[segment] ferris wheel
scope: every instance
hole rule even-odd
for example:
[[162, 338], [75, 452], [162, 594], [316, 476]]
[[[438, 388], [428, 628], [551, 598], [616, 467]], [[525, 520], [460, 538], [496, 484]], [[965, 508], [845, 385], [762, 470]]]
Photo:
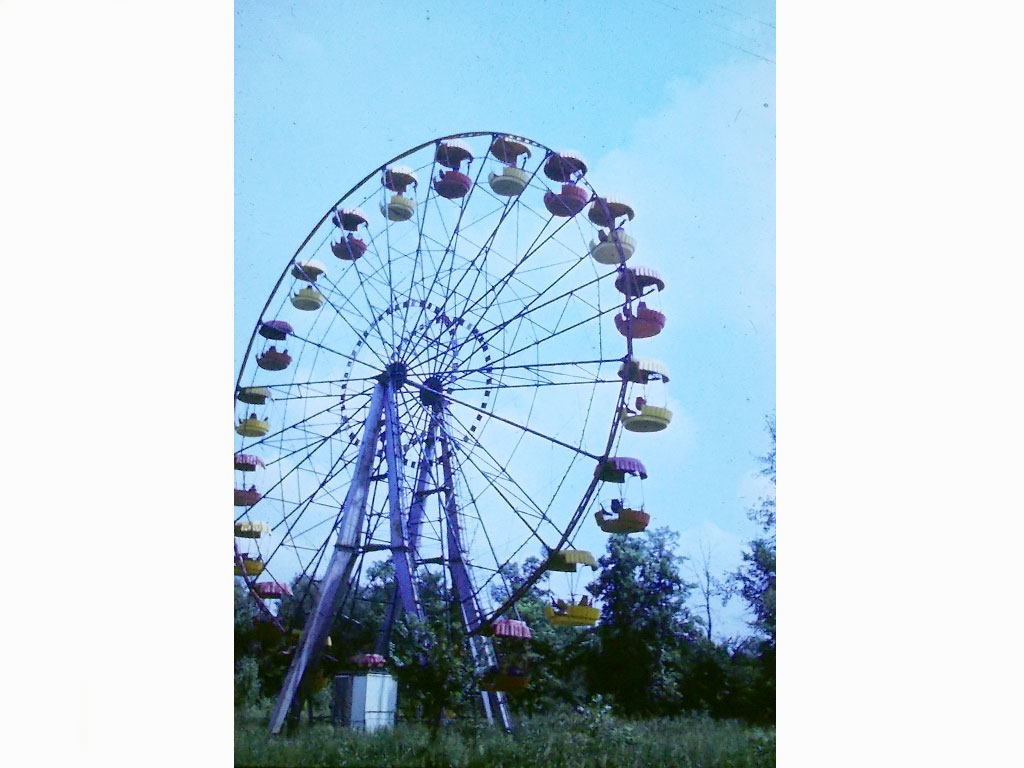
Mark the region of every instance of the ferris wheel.
[[[647, 477], [641, 460], [617, 454], [622, 433], [664, 430], [671, 420], [663, 385], [670, 376], [663, 363], [634, 354], [634, 342], [659, 334], [665, 324], [656, 296], [666, 285], [656, 269], [629, 263], [639, 246], [629, 227], [635, 213], [627, 200], [598, 196], [586, 178], [587, 164], [577, 152], [554, 151], [528, 138], [478, 131], [439, 138], [406, 151], [372, 171], [328, 209], [286, 265], [261, 312], [238, 371], [235, 392], [235, 574], [251, 592], [269, 621], [279, 622], [273, 605], [299, 576], [318, 584], [316, 604], [310, 612], [271, 717], [271, 732], [279, 732], [304, 676], [328, 640], [328, 630], [374, 562], [391, 561], [396, 588], [376, 643], [356, 660], [379, 665], [398, 615], [424, 618], [418, 587], [427, 572], [443, 576], [478, 671], [498, 670], [504, 652], [530, 632], [515, 620], [515, 601], [547, 571], [575, 571], [579, 565], [596, 565], [591, 554], [573, 548], [573, 537], [591, 514], [607, 533], [634, 533], [645, 528], [650, 517], [622, 484]], [[480, 686], [485, 716], [510, 728], [505, 694], [525, 684], [519, 670], [505, 668]], [[547, 608], [552, 624], [594, 625], [600, 609], [573, 599]], [[500, 591], [508, 566], [540, 553], [542, 562], [515, 590]]]

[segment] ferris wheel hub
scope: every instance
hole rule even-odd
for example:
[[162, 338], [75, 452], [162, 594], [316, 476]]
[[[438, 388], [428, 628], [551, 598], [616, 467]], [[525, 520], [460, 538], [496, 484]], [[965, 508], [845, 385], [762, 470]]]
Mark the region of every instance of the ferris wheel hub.
[[443, 383], [439, 377], [435, 376], [431, 376], [424, 381], [420, 388], [420, 399], [423, 404], [438, 410], [443, 407], [443, 397], [442, 393]]
[[396, 389], [402, 388], [407, 381], [408, 375], [408, 366], [403, 362], [397, 361], [389, 364], [377, 378], [379, 382], [386, 385], [389, 383]]

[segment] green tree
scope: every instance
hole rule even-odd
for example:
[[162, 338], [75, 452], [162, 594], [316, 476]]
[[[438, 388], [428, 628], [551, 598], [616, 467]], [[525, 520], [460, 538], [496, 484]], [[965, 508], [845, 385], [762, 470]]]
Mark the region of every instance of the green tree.
[[772, 413], [766, 420], [766, 429], [770, 438], [770, 451], [760, 459], [762, 466], [761, 472], [770, 482], [770, 491], [747, 515], [762, 527], [762, 535], [751, 541], [748, 550], [743, 553], [743, 563], [732, 577], [732, 588], [742, 596], [754, 614], [750, 624], [761, 638], [749, 638], [733, 650], [727, 671], [730, 705], [735, 714], [749, 721], [759, 723], [775, 723], [776, 590], [776, 419]]
[[400, 705], [406, 717], [424, 719], [431, 729], [432, 737], [436, 739], [444, 713], [458, 715], [474, 715], [479, 705], [478, 682], [453, 591], [446, 581], [445, 575], [422, 570], [416, 576], [417, 591], [423, 615], [422, 620], [402, 615], [396, 621], [388, 653], [391, 670], [398, 680]]
[[642, 536], [613, 535], [608, 539], [607, 554], [600, 559], [601, 573], [587, 588], [602, 604], [602, 615], [595, 634], [599, 642], [599, 657], [589, 659], [589, 686], [592, 692], [611, 695], [619, 709], [627, 714], [646, 715], [676, 714], [688, 706], [682, 685], [685, 664], [701, 634], [685, 603], [693, 586], [681, 577], [680, 568], [684, 560], [673, 551], [679, 534], [664, 528], [648, 532]]
[[766, 420], [766, 426], [771, 442], [770, 452], [759, 459], [762, 464], [761, 474], [769, 479], [771, 486], [769, 494], [762, 498], [757, 506], [748, 512], [750, 519], [760, 525], [764, 534], [749, 543], [750, 550], [743, 552], [743, 563], [734, 576], [734, 583], [740, 594], [754, 613], [753, 627], [766, 637], [771, 648], [775, 648], [776, 636], [776, 502], [775, 494], [776, 476], [776, 424], [774, 415], [769, 415]]
[[[508, 618], [518, 618], [526, 622], [532, 634], [527, 653], [531, 685], [525, 690], [508, 696], [511, 712], [531, 715], [552, 710], [561, 706], [576, 706], [587, 702], [586, 664], [596, 647], [594, 634], [577, 628], [553, 626], [546, 618], [544, 610], [554, 595], [548, 587], [548, 575], [546, 572], [517, 602], [515, 611], [508, 614]], [[497, 605], [504, 602], [540, 564], [540, 558], [530, 557], [521, 565], [511, 563], [503, 568], [501, 583], [492, 588], [492, 598]]]

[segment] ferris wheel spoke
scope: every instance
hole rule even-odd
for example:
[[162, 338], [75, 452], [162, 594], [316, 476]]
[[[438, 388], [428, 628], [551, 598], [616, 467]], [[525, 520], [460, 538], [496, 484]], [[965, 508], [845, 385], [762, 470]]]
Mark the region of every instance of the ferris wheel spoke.
[[[428, 202], [421, 209], [417, 206], [418, 233], [414, 259], [410, 272], [409, 286], [406, 294], [412, 299], [415, 287], [421, 288], [426, 280], [426, 274], [424, 270], [424, 265], [430, 250], [423, 247], [425, 223], [429, 207], [429, 200], [431, 196], [428, 190]], [[404, 344], [409, 312], [407, 303], [406, 310], [403, 314], [400, 338], [400, 344]], [[432, 178], [436, 163], [436, 155], [430, 169], [430, 177]], [[417, 280], [417, 266], [419, 266], [423, 280]], [[421, 293], [421, 300], [425, 301], [430, 292]]]
[[[374, 382], [379, 376], [379, 371], [373, 375], [359, 378], [338, 378], [288, 382], [282, 383], [269, 383], [265, 385], [273, 393], [278, 391], [285, 392], [292, 388], [321, 386], [326, 385], [336, 385], [360, 382]], [[368, 390], [362, 394], [369, 394]], [[275, 402], [279, 398], [274, 398]]]
[[[616, 273], [612, 272], [601, 276], [566, 291], [560, 295], [534, 308], [533, 304], [570, 272], [586, 260], [585, 256], [578, 259], [553, 282], [540, 292], [529, 302], [524, 305], [519, 301], [515, 302], [523, 307], [512, 316], [483, 331], [477, 330], [484, 338], [481, 345], [490, 345], [498, 334], [513, 323], [528, 317], [534, 312], [539, 311], [560, 300], [574, 297], [581, 291]], [[479, 316], [482, 320], [486, 313], [498, 305], [498, 299], [501, 293], [509, 283], [506, 281], [487, 305]], [[443, 357], [450, 350], [446, 349], [432, 358], [428, 358], [428, 362]], [[467, 362], [463, 359], [455, 368]], [[464, 314], [455, 320], [459, 320], [468, 316]], [[505, 277], [510, 277], [514, 270]]]
[[[309, 344], [325, 351], [333, 354], [355, 363], [371, 368], [375, 367], [353, 356], [339, 351], [321, 343], [295, 334], [290, 337], [297, 339], [305, 344]], [[386, 364], [382, 359], [381, 366]], [[375, 356], [378, 354], [374, 352]]]
[[[362, 314], [358, 309], [348, 293], [340, 290], [336, 282], [332, 281], [325, 275], [321, 275], [316, 284], [322, 288], [325, 284], [331, 289], [322, 293], [327, 304], [334, 310], [336, 317], [340, 318], [348, 326], [350, 331], [358, 336], [358, 332], [349, 319], [348, 314], [343, 310], [346, 305], [358, 316]], [[370, 308], [371, 313], [375, 313], [366, 291], [366, 282], [360, 273], [356, 262], [352, 262], [350, 269], [355, 272], [359, 280]], [[342, 304], [341, 308], [331, 299], [339, 295]], [[319, 282], [322, 278], [323, 282]]]
[[568, 224], [568, 220], [557, 227], [541, 241], [541, 237], [555, 217], [551, 217], [534, 239], [521, 259], [499, 280], [484, 292], [469, 306], [464, 309], [464, 314], [475, 307], [489, 295], [493, 292], [494, 296], [480, 314], [485, 315], [487, 311], [507, 285], [509, 284], [519, 268], [530, 258], [538, 252], [563, 228]]
[[532, 305], [538, 300], [559, 281], [586, 259], [581, 259], [560, 275], [557, 281], [553, 283], [542, 291], [519, 311], [506, 320], [486, 330], [481, 332], [486, 338], [487, 343], [506, 327], [517, 320], [528, 317], [534, 313], [546, 308], [561, 300], [577, 296], [579, 292], [617, 273], [613, 271], [597, 277], [581, 285], [568, 290], [559, 295], [537, 306]]
[[[493, 229], [482, 245], [478, 246], [478, 251], [468, 268], [460, 278], [457, 288], [470, 272], [474, 271], [474, 282], [483, 271], [477, 268], [476, 261], [481, 255], [485, 257], [494, 253], [493, 245], [501, 226], [513, 212], [517, 212], [525, 207], [524, 198], [521, 194], [510, 199], [506, 204]], [[537, 163], [527, 181], [527, 186], [530, 186], [543, 165], [544, 160], [542, 157]], [[464, 308], [460, 316], [465, 315], [468, 309]], [[544, 226], [551, 222], [549, 216]], [[536, 238], [531, 246], [537, 243]], [[509, 259], [510, 264], [515, 259]], [[472, 290], [468, 293], [472, 295]]]
[[[380, 330], [379, 324], [379, 320], [376, 320], [380, 314], [379, 310], [375, 309], [373, 304], [369, 297], [367, 289], [367, 280], [359, 269], [357, 260], [353, 264], [353, 268], [358, 278], [359, 285], [368, 308], [370, 314], [367, 318], [376, 332], [382, 344], [386, 349], [390, 346]], [[381, 361], [385, 366], [388, 362], [386, 359]]]
[[[314, 454], [318, 453], [324, 446], [331, 445], [338, 434], [342, 432], [347, 420], [346, 418], [334, 429], [326, 435], [320, 435], [316, 433], [304, 433], [316, 438], [311, 444], [306, 438], [298, 448], [292, 449], [267, 462], [265, 466], [270, 467], [302, 454], [298, 462], [281, 475], [277, 483], [266, 491], [268, 495], [293, 474], [303, 469], [304, 463], [310, 461]], [[339, 462], [351, 446], [350, 442], [337, 441], [341, 446], [341, 453], [338, 458]], [[283, 448], [283, 441], [279, 441], [281, 450]]]
[[540, 369], [570, 366], [599, 365], [624, 362], [624, 356], [614, 358], [603, 358], [575, 361], [559, 361], [531, 363], [504, 366], [490, 365], [465, 371], [460, 373], [460, 378], [487, 372]]
[[[340, 456], [333, 469], [314, 491], [307, 495], [289, 512], [284, 513], [280, 522], [270, 528], [273, 532], [282, 525], [285, 525], [285, 529], [281, 536], [281, 540], [273, 549], [264, 561], [270, 563], [281, 548], [287, 546], [289, 541], [293, 546], [295, 542], [294, 529], [309, 509], [316, 505], [315, 496], [333, 475], [337, 465], [341, 460]], [[349, 466], [355, 459], [351, 459], [345, 467]]]
[[[281, 474], [276, 482], [264, 490], [262, 499], [257, 504], [247, 508], [244, 514], [235, 518], [236, 523], [256, 508], [265, 500], [272, 501], [286, 501], [282, 499], [275, 499], [270, 495], [279, 488], [288, 480], [302, 469], [304, 463], [309, 461], [313, 455], [330, 442], [330, 435], [311, 448], [307, 445], [297, 451], [293, 451], [291, 455], [301, 452], [305, 454], [300, 461]], [[334, 466], [344, 458], [344, 450], [335, 462]], [[327, 477], [321, 485], [321, 488], [331, 478]], [[287, 519], [291, 513], [285, 513], [282, 519]], [[343, 469], [352, 462], [351, 458], [348, 463], [341, 468]], [[313, 497], [307, 497], [300, 505]]]
[[[483, 516], [480, 511], [475, 499], [471, 503], [475, 511], [473, 518], [477, 521], [478, 528], [482, 533], [490, 554], [496, 566], [491, 568], [479, 562], [474, 563], [472, 570], [489, 574], [481, 583], [474, 585], [472, 595], [474, 600], [478, 601], [487, 595], [486, 588], [496, 579], [500, 579], [506, 589], [507, 593], [512, 593], [505, 576], [505, 571], [515, 560], [532, 540], [531, 538], [524, 538], [522, 543], [503, 560], [497, 553], [492, 539], [483, 521]], [[485, 621], [499, 615], [500, 611], [488, 610]], [[467, 516], [464, 510], [460, 510], [460, 515]]]
[[[459, 215], [452, 232], [449, 244], [446, 250], [451, 256], [451, 266], [447, 273], [445, 292], [446, 297], [452, 296], [457, 289], [468, 272], [464, 269], [454, 289], [451, 282], [454, 270], [459, 238], [463, 237], [463, 230], [471, 228], [476, 222], [472, 222], [467, 226], [463, 228], [463, 219], [475, 195], [476, 190], [480, 189], [480, 178], [486, 166], [486, 154], [480, 160], [476, 176], [467, 194], [462, 200]], [[490, 244], [497, 233], [508, 209], [512, 206], [507, 202], [502, 206], [498, 206], [501, 212], [489, 238], [485, 246]], [[476, 258], [479, 256], [479, 250]], [[496, 212], [492, 211], [491, 215]]]
[[545, 387], [564, 386], [574, 386], [612, 383], [617, 385], [621, 383], [621, 379], [588, 379], [586, 380], [558, 382], [544, 381], [536, 381], [519, 384], [509, 384], [487, 385], [475, 387], [456, 387], [450, 388], [451, 391], [458, 392], [466, 392], [483, 390], [487, 391], [493, 389], [497, 390], [512, 389]]
[[[477, 252], [464, 268], [457, 282], [452, 286], [450, 281], [451, 273], [454, 269], [456, 252], [452, 245], [455, 233], [452, 236], [446, 249], [446, 255], [450, 252], [452, 262], [445, 294], [447, 296], [455, 295], [459, 288], [470, 272], [475, 272], [475, 280], [482, 271], [477, 266], [477, 262], [482, 255], [486, 260], [486, 256], [492, 252], [492, 246], [501, 226], [512, 211], [521, 204], [521, 194], [507, 202], [492, 230], [482, 245], [476, 246]], [[440, 308], [443, 312], [447, 304], [442, 304]], [[539, 164], [534, 171], [534, 175], [540, 169]], [[477, 176], [482, 172], [482, 166]], [[418, 324], [419, 318], [414, 326]], [[480, 185], [475, 184], [474, 188]]]
[[[477, 445], [473, 448], [479, 448], [483, 457], [489, 461], [493, 469], [490, 473], [486, 472], [480, 467], [473, 463], [474, 468], [493, 484], [493, 477], [504, 477], [522, 497], [522, 501], [535, 511], [529, 512], [519, 509], [503, 498], [527, 527], [536, 532], [543, 521], [557, 528], [549, 517], [546, 509], [536, 502], [522, 486], [507, 470], [507, 462], [500, 461], [483, 446]], [[467, 438], [472, 439], [472, 434], [457, 417], [449, 411], [448, 416], [459, 428]], [[474, 449], [463, 450], [462, 459], [468, 462], [472, 462]], [[538, 523], [532, 527], [522, 516], [527, 514], [537, 517]], [[450, 439], [457, 446], [457, 441]], [[553, 495], [558, 495], [558, 488]]]
[[[510, 594], [495, 610], [493, 616], [499, 616], [516, 604], [534, 585], [544, 574], [544, 567], [538, 567], [534, 572], [526, 577], [517, 589]], [[572, 535], [579, 523], [586, 508], [591, 502], [592, 495], [598, 483], [596, 474], [591, 480], [587, 489], [573, 516], [568, 523], [565, 531], [554, 549], [560, 549]]]
[[450, 401], [483, 415], [514, 427], [578, 454], [591, 458], [597, 461], [602, 460], [601, 456], [594, 454], [521, 424], [513, 420], [502, 417], [482, 409], [460, 400], [447, 396]]
[[[462, 612], [467, 631], [474, 632], [480, 627], [485, 617], [481, 608], [480, 591], [474, 585], [470, 559], [460, 521], [464, 516], [458, 502], [457, 488], [461, 474], [455, 474], [454, 469], [457, 459], [453, 456], [452, 441], [445, 436], [446, 430], [443, 419], [438, 426], [441, 434], [441, 462], [444, 469], [444, 483], [452, 489], [446, 494], [445, 514], [449, 555], [447, 561]], [[490, 545], [490, 540], [485, 531], [485, 535]], [[470, 497], [475, 505], [475, 497]]]
[[[556, 337], [578, 328], [584, 325], [609, 314], [609, 313], [618, 311], [619, 307], [614, 306], [608, 309], [598, 312], [594, 315], [556, 332], [551, 333], [547, 336], [515, 350], [491, 362], [493, 364], [511, 358], [520, 353], [538, 346]], [[485, 372], [491, 366], [486, 366], [482, 368]]]
[[318, 416], [324, 415], [342, 406], [339, 404], [334, 404], [315, 413], [307, 417], [276, 432], [264, 436], [252, 443], [243, 444], [243, 450], [250, 449], [263, 445], [270, 444], [271, 440], [282, 435], [291, 429], [294, 429]]
[[[447, 257], [451, 254], [452, 264], [447, 270], [449, 274], [454, 267], [454, 261], [458, 238], [460, 233], [460, 225], [468, 203], [468, 199], [472, 197], [472, 186], [467, 196], [460, 205], [459, 214], [450, 232], [445, 222], [445, 217], [437, 195], [431, 195], [429, 190], [433, 188], [433, 164], [429, 183], [426, 206], [433, 200], [438, 220], [448, 238], [448, 242], [441, 257], [440, 266], [434, 273], [430, 286], [427, 290], [425, 296], [429, 296], [437, 282], [440, 275], [446, 271], [444, 265]], [[417, 326], [422, 315], [422, 309], [413, 327]], [[399, 358], [404, 360], [401, 347], [398, 349]]]
[[[293, 531], [303, 516], [309, 509], [322, 506], [336, 510], [330, 527], [318, 552], [318, 557], [322, 559], [328, 543], [341, 520], [343, 503], [337, 502], [329, 506], [314, 500], [315, 492], [300, 503], [301, 512], [298, 507], [282, 519], [282, 523], [287, 521], [288, 525], [281, 541], [267, 559], [268, 563], [280, 548], [295, 549], [297, 535]], [[315, 574], [319, 567], [320, 559], [317, 560], [310, 574]], [[327, 518], [313, 528], [320, 527], [332, 518]], [[298, 510], [298, 514], [291, 521], [287, 519]], [[345, 469], [353, 463], [353, 458], [341, 469]], [[377, 472], [380, 471], [381, 461], [377, 461]], [[325, 478], [320, 487], [325, 486], [329, 478]], [[307, 572], [308, 565], [303, 570], [303, 575]]]
[[[446, 256], [451, 252], [454, 267], [454, 254], [456, 250], [456, 243], [459, 236], [462, 219], [469, 205], [473, 195], [473, 191], [478, 187], [480, 175], [484, 167], [482, 160], [476, 176], [467, 195], [462, 201], [460, 205], [459, 215], [449, 236], [449, 241], [441, 260], [442, 268]], [[431, 164], [430, 179], [427, 196], [427, 207], [433, 198], [439, 221], [447, 234], [447, 228], [444, 224], [444, 215], [437, 194], [430, 194], [433, 190], [433, 175], [437, 165], [435, 152], [434, 160]], [[403, 315], [401, 338], [401, 343], [404, 344], [408, 312]], [[435, 284], [437, 278], [444, 269], [439, 269], [434, 274], [435, 279], [425, 293], [429, 296]], [[423, 238], [423, 227], [421, 226], [418, 235], [417, 254], [421, 246]], [[413, 324], [414, 328], [418, 325], [422, 315], [422, 310]], [[401, 346], [399, 352], [399, 358], [403, 359]], [[413, 269], [413, 278], [416, 273]]]
[[[496, 364], [513, 358], [517, 355], [535, 348], [563, 334], [581, 327], [613, 311], [617, 311], [618, 307], [611, 307], [610, 309], [601, 311], [594, 315], [586, 318], [558, 331], [552, 332], [542, 338], [538, 339], [511, 352], [506, 353], [495, 359], [488, 360], [485, 365], [466, 371], [463, 375], [480, 372], [485, 373], [501, 368]], [[450, 350], [446, 348], [434, 356], [426, 359], [421, 364], [433, 362], [447, 355]], [[452, 366], [452, 370], [458, 372], [462, 366], [468, 363], [468, 358]], [[513, 367], [531, 367], [527, 363], [517, 366], [505, 366], [504, 370]]]

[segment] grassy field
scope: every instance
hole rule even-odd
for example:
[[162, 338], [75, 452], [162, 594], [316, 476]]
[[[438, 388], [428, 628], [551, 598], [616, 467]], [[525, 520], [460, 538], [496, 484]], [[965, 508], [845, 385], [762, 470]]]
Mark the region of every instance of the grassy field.
[[513, 736], [477, 723], [456, 723], [442, 730], [433, 743], [429, 729], [419, 724], [399, 724], [395, 729], [370, 735], [339, 729], [327, 724], [303, 725], [294, 737], [270, 737], [267, 732], [264, 714], [238, 715], [235, 730], [235, 762], [237, 766], [353, 766], [495, 768], [615, 767], [732, 768], [775, 767], [775, 729], [757, 729], [730, 722], [719, 722], [700, 717], [637, 721], [624, 721], [606, 713], [593, 711], [536, 717], [520, 722]]

